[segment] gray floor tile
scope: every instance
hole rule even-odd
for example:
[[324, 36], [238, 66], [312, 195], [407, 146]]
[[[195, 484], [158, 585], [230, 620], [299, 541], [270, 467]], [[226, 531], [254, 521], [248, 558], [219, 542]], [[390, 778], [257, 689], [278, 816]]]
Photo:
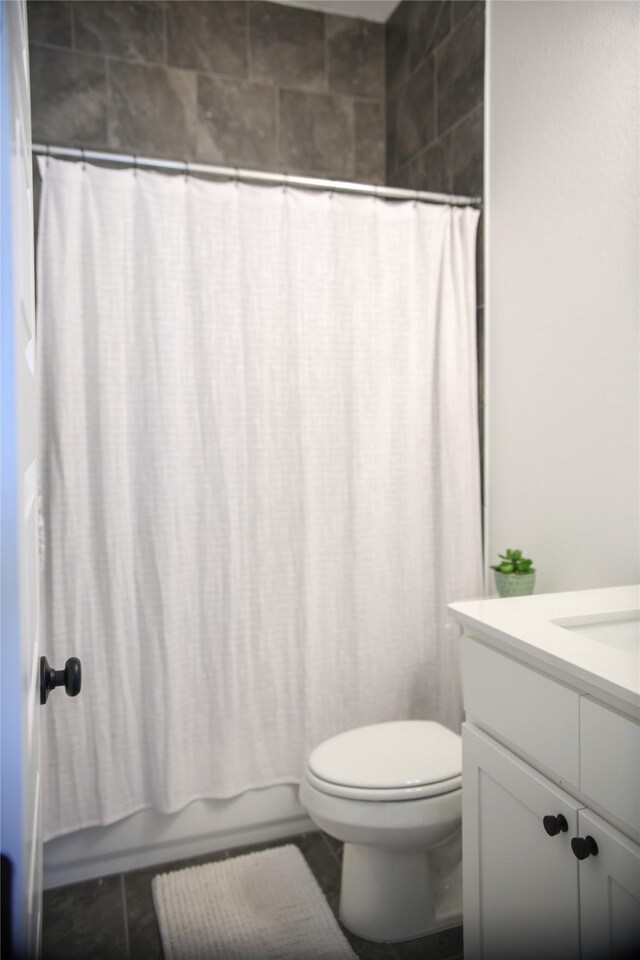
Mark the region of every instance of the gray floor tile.
[[329, 847], [340, 863], [342, 862], [343, 843], [321, 830], [321, 834], [325, 842]]
[[[151, 889], [151, 881], [155, 875], [294, 843], [301, 850], [336, 917], [339, 902], [342, 844], [320, 831], [281, 839], [166, 863], [125, 874], [45, 892], [43, 924], [43, 960], [137, 960], [162, 960], [163, 954]], [[462, 960], [462, 927], [405, 943], [385, 944], [365, 940], [342, 928], [359, 960]]]
[[[149, 868], [145, 872], [149, 872], [152, 878], [162, 873], [171, 872], [225, 859], [229, 856], [229, 850], [221, 850], [223, 851], [211, 852], [184, 859], [169, 861]], [[125, 874], [125, 878], [132, 876], [135, 872]]]
[[393, 944], [393, 950], [397, 960], [453, 960], [461, 955], [463, 950], [462, 933], [462, 927], [458, 926], [419, 939]]
[[151, 892], [151, 881], [157, 872], [157, 867], [147, 871], [136, 871], [125, 876], [126, 903], [129, 937], [130, 955], [131, 960], [136, 960], [143, 957], [147, 960], [162, 960], [163, 956], [160, 935]]
[[343, 931], [352, 948], [360, 960], [395, 960], [394, 954], [389, 944], [366, 940], [352, 933], [343, 927]]
[[310, 833], [295, 839], [296, 844], [304, 855], [333, 912], [337, 915], [340, 891], [341, 867], [336, 858], [328, 847], [320, 833]]
[[159, 874], [201, 865], [227, 858], [227, 851], [222, 851], [157, 865], [142, 870], [129, 872], [124, 877], [130, 956], [130, 960], [162, 960], [163, 956], [161, 941], [153, 900], [151, 885], [153, 878]]
[[122, 960], [128, 956], [121, 875], [109, 877], [45, 891], [43, 899], [43, 939], [42, 960], [86, 960], [90, 957], [94, 960]]

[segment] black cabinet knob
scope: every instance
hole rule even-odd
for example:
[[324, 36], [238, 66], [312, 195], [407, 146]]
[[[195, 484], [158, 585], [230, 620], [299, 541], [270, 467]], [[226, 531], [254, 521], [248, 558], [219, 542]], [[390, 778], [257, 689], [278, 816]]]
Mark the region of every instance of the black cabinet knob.
[[56, 670], [49, 665], [47, 658], [43, 656], [40, 660], [40, 702], [43, 706], [47, 701], [50, 692], [58, 686], [64, 686], [66, 693], [70, 696], [76, 696], [80, 693], [82, 677], [80, 660], [75, 657], [69, 658], [66, 662], [64, 670]]
[[566, 818], [561, 814], [556, 816], [552, 815], [547, 815], [543, 817], [543, 825], [546, 832], [549, 836], [554, 836], [561, 832], [568, 832], [568, 824]]
[[598, 853], [598, 847], [596, 842], [593, 837], [589, 836], [583, 837], [575, 837], [571, 839], [571, 847], [573, 852], [577, 859], [583, 860], [591, 856], [596, 856]]

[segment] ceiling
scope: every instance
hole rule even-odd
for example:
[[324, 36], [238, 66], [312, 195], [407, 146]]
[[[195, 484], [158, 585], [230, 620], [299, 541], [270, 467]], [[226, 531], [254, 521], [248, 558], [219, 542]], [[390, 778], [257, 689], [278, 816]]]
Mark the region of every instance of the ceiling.
[[279, 2], [299, 7], [305, 7], [310, 9], [382, 23], [386, 22], [400, 0], [275, 0]]

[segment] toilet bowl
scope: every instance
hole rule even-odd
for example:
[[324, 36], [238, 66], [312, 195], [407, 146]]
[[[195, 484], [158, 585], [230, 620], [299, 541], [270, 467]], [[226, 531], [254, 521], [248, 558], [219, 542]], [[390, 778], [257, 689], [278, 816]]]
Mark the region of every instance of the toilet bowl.
[[399, 721], [361, 727], [336, 736], [319, 745], [310, 755], [300, 790], [300, 800], [314, 822], [329, 835], [344, 842], [339, 918], [349, 930], [369, 940], [398, 941], [419, 937], [447, 925], [435, 914], [429, 850], [454, 833], [461, 824], [461, 737], [432, 721]]

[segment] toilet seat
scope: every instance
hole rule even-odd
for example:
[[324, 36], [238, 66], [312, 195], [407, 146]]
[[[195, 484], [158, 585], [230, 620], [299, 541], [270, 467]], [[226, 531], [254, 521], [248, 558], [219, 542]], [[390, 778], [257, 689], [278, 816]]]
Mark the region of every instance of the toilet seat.
[[375, 788], [364, 788], [333, 783], [317, 777], [308, 769], [306, 775], [307, 782], [321, 792], [328, 795], [346, 799], [381, 802], [417, 800], [445, 794], [461, 788], [462, 782], [462, 775], [447, 780], [418, 786], [385, 789]]
[[430, 721], [396, 721], [358, 728], [336, 736], [318, 746], [310, 756], [306, 774], [307, 782], [322, 793], [347, 799], [382, 802], [420, 799], [449, 793], [460, 788], [462, 782], [461, 741], [459, 736], [437, 723]]

